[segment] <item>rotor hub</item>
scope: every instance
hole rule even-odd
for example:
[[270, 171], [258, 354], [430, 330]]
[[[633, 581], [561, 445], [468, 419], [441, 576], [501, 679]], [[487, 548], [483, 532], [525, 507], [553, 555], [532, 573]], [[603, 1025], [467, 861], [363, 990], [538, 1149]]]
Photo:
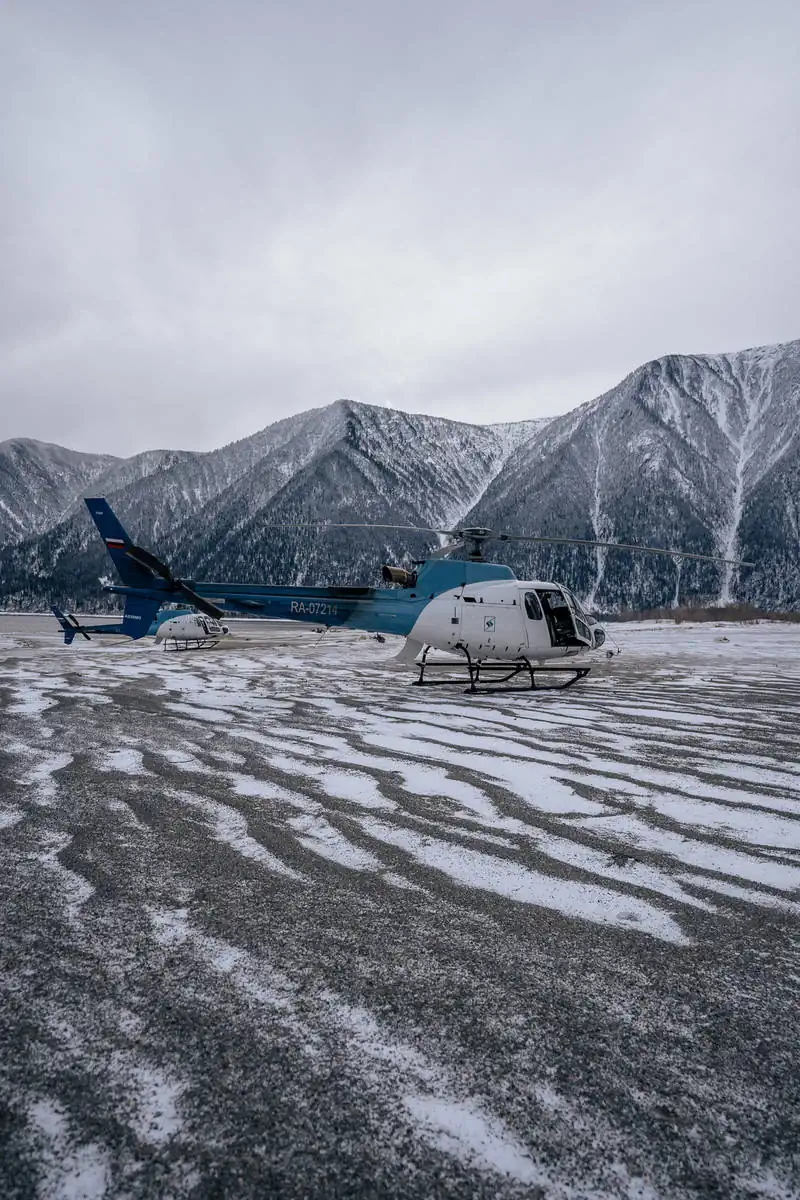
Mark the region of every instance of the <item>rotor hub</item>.
[[471, 527], [457, 531], [463, 543], [467, 558], [471, 561], [484, 561], [483, 549], [484, 543], [493, 536], [492, 530], [482, 527]]

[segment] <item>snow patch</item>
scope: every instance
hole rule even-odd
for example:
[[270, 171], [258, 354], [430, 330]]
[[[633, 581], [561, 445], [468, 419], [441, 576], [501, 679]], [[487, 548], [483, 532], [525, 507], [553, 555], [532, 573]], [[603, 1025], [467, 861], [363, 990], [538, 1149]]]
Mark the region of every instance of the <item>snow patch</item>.
[[254, 861], [276, 873], [298, 881], [304, 877], [299, 872], [286, 864], [248, 833], [247, 819], [237, 810], [227, 805], [185, 792], [170, 792], [176, 799], [200, 811], [212, 821], [216, 840], [229, 846], [238, 854]]
[[139, 776], [152, 774], [143, 766], [143, 755], [141, 751], [130, 747], [125, 747], [117, 750], [105, 753], [98, 762], [98, 770], [105, 772], [118, 772], [132, 776]]
[[6, 707], [6, 713], [27, 717], [35, 717], [40, 715], [57, 704], [57, 700], [44, 695], [38, 688], [32, 687], [13, 688], [14, 701]]
[[523, 1147], [499, 1122], [489, 1120], [474, 1103], [433, 1095], [411, 1094], [403, 1097], [403, 1104], [434, 1146], [474, 1166], [506, 1175], [527, 1184], [543, 1184], [549, 1180], [547, 1174], [533, 1163]]
[[142, 1140], [156, 1146], [161, 1146], [180, 1131], [182, 1123], [178, 1111], [178, 1104], [185, 1087], [154, 1066], [140, 1063], [133, 1068], [132, 1074], [135, 1090], [138, 1118], [134, 1124], [134, 1129]]
[[313, 1057], [320, 1042], [320, 1031], [327, 1028], [326, 1045], [334, 1036], [344, 1040], [352, 1061], [369, 1086], [380, 1092], [391, 1090], [427, 1142], [472, 1167], [512, 1177], [526, 1184], [549, 1178], [531, 1159], [519, 1140], [475, 1098], [462, 1093], [445, 1069], [408, 1043], [388, 1034], [365, 1008], [347, 1003], [335, 992], [327, 989], [314, 997], [304, 992], [302, 1011], [296, 1002], [296, 986], [286, 974], [271, 967], [266, 961], [232, 945], [200, 933], [189, 923], [187, 910], [149, 910], [155, 936], [167, 950], [188, 946], [213, 970], [222, 975], [252, 999], [268, 1007], [279, 1020], [294, 1032], [301, 1047]]
[[53, 777], [56, 772], [65, 769], [73, 760], [73, 754], [66, 752], [54, 754], [44, 754], [41, 761], [27, 771], [17, 782], [35, 789], [35, 803], [49, 805], [56, 794], [58, 787], [58, 783]]
[[79, 919], [82, 907], [95, 891], [94, 886], [79, 873], [64, 866], [58, 857], [72, 842], [72, 835], [46, 830], [43, 835], [46, 848], [33, 856], [41, 865], [54, 874], [60, 884], [69, 921], [73, 923]]
[[382, 865], [378, 859], [368, 851], [352, 843], [337, 829], [321, 816], [309, 814], [288, 819], [288, 824], [299, 834], [298, 841], [314, 853], [331, 861], [352, 870], [378, 870]]
[[28, 1119], [43, 1146], [39, 1159], [43, 1174], [38, 1193], [38, 1200], [101, 1200], [108, 1195], [109, 1177], [109, 1152], [95, 1143], [78, 1144], [70, 1137], [67, 1117], [64, 1109], [57, 1101], [42, 1099], [29, 1108]]
[[393, 827], [370, 818], [359, 818], [359, 823], [370, 836], [404, 850], [424, 866], [443, 873], [460, 886], [494, 893], [516, 902], [547, 908], [569, 917], [631, 929], [681, 945], [691, 944], [669, 913], [637, 897], [621, 894], [596, 884], [579, 882], [542, 874], [513, 861], [423, 835], [409, 829]]

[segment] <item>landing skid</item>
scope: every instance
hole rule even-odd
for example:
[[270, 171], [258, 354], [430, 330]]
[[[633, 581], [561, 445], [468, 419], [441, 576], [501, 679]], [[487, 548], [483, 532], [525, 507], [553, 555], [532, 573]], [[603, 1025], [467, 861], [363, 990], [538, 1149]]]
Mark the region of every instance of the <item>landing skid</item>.
[[199, 638], [197, 639], [185, 639], [165, 638], [162, 647], [163, 651], [176, 652], [182, 652], [190, 650], [197, 650], [203, 648], [210, 648], [218, 644], [218, 639]]
[[[419, 665], [420, 671], [419, 676], [414, 682], [413, 686], [463, 686], [464, 677], [454, 678], [426, 679], [424, 673], [443, 669], [450, 670], [464, 668], [469, 676], [469, 687], [464, 689], [465, 694], [494, 694], [528, 692], [538, 690], [564, 690], [586, 677], [591, 668], [587, 666], [566, 666], [536, 667], [523, 657], [510, 663], [474, 661], [466, 650], [462, 649], [465, 658], [463, 663], [427, 661], [427, 656], [431, 646], [425, 646]], [[528, 681], [522, 686], [482, 686], [481, 674], [490, 676], [492, 684], [506, 684], [520, 676], [527, 675]], [[564, 682], [541, 685], [537, 683], [537, 675], [570, 675]]]

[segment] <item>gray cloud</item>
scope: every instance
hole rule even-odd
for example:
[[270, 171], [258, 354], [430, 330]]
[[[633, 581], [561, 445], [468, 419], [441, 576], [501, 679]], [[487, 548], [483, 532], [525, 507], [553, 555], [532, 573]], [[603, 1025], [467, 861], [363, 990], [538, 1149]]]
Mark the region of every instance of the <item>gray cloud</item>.
[[0, 299], [0, 438], [19, 434], [123, 454], [155, 444], [204, 448], [244, 435], [274, 419], [343, 396], [473, 420], [513, 419], [565, 410], [609, 387], [640, 362], [665, 352], [733, 349], [800, 335], [798, 210], [800, 83], [795, 61], [800, 21], [795, 3], [517, 3], [336, 3], [191, 2], [119, 4], [40, 0], [6, 5], [0, 39], [3, 277]]

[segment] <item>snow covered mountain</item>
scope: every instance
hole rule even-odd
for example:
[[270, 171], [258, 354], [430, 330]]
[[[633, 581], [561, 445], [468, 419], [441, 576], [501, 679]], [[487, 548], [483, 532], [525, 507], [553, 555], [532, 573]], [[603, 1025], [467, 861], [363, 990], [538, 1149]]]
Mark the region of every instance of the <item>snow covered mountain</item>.
[[153, 451], [127, 459], [84, 455], [23, 441], [0, 445], [0, 511], [6, 546], [0, 553], [0, 603], [42, 607], [52, 599], [74, 607], [96, 606], [110, 566], [79, 497], [88, 493], [108, 495], [134, 537], [167, 557], [174, 570], [187, 577], [286, 582], [377, 582], [380, 563], [422, 557], [439, 543], [435, 535], [411, 535], [385, 530], [318, 530], [314, 521], [392, 522], [439, 527], [468, 523], [514, 532], [645, 543], [754, 560], [756, 568], [742, 571], [646, 556], [573, 548], [494, 545], [495, 557], [512, 565], [521, 577], [556, 577], [569, 583], [598, 611], [742, 598], [772, 608], [800, 608], [800, 341], [783, 345], [712, 356], [667, 356], [638, 368], [613, 390], [561, 418], [480, 427], [343, 400], [275, 423], [255, 435], [208, 453]]
[[119, 461], [112, 456], [86, 454], [25, 438], [17, 438], [0, 443], [0, 547], [44, 531], [56, 523], [103, 472]]
[[681, 547], [689, 551], [755, 561], [755, 569], [738, 570], [648, 556], [564, 548], [511, 549], [505, 557], [520, 574], [568, 579], [596, 610], [612, 611], [624, 606], [646, 608], [690, 600], [702, 603], [740, 599], [775, 608], [800, 608], [800, 340], [788, 344], [713, 356], [668, 356], [641, 366], [610, 392], [541, 428], [517, 450], [468, 516], [469, 522], [520, 532]]
[[[287, 418], [246, 439], [206, 454], [159, 451], [114, 463], [95, 479], [91, 491], [108, 496], [132, 534], [170, 559], [173, 569], [187, 576], [217, 576], [256, 580], [270, 578], [301, 582], [329, 579], [375, 582], [381, 563], [413, 554], [420, 556], [439, 544], [435, 535], [408, 538], [400, 533], [354, 530], [323, 533], [307, 526], [314, 522], [337, 520], [449, 526], [475, 504], [511, 453], [543, 424], [539, 420], [495, 427], [477, 426], [341, 400], [329, 406]], [[67, 518], [38, 537], [20, 541], [0, 555], [0, 603], [40, 607], [53, 596], [72, 606], [97, 605], [99, 584], [111, 567], [82, 504], [78, 503]]]
[[[513, 449], [520, 431], [470, 425], [343, 401], [305, 417], [291, 440], [269, 451], [256, 466], [236, 480], [215, 502], [213, 525], [200, 526], [191, 520], [165, 542], [169, 555], [197, 574], [245, 578], [277, 577], [303, 584], [334, 578], [373, 582], [382, 562], [422, 556], [440, 543], [435, 536], [414, 536], [394, 531], [338, 530], [322, 533], [309, 525], [322, 521], [385, 523], [449, 527], [476, 503]], [[523, 434], [530, 436], [539, 423], [527, 423]]]

